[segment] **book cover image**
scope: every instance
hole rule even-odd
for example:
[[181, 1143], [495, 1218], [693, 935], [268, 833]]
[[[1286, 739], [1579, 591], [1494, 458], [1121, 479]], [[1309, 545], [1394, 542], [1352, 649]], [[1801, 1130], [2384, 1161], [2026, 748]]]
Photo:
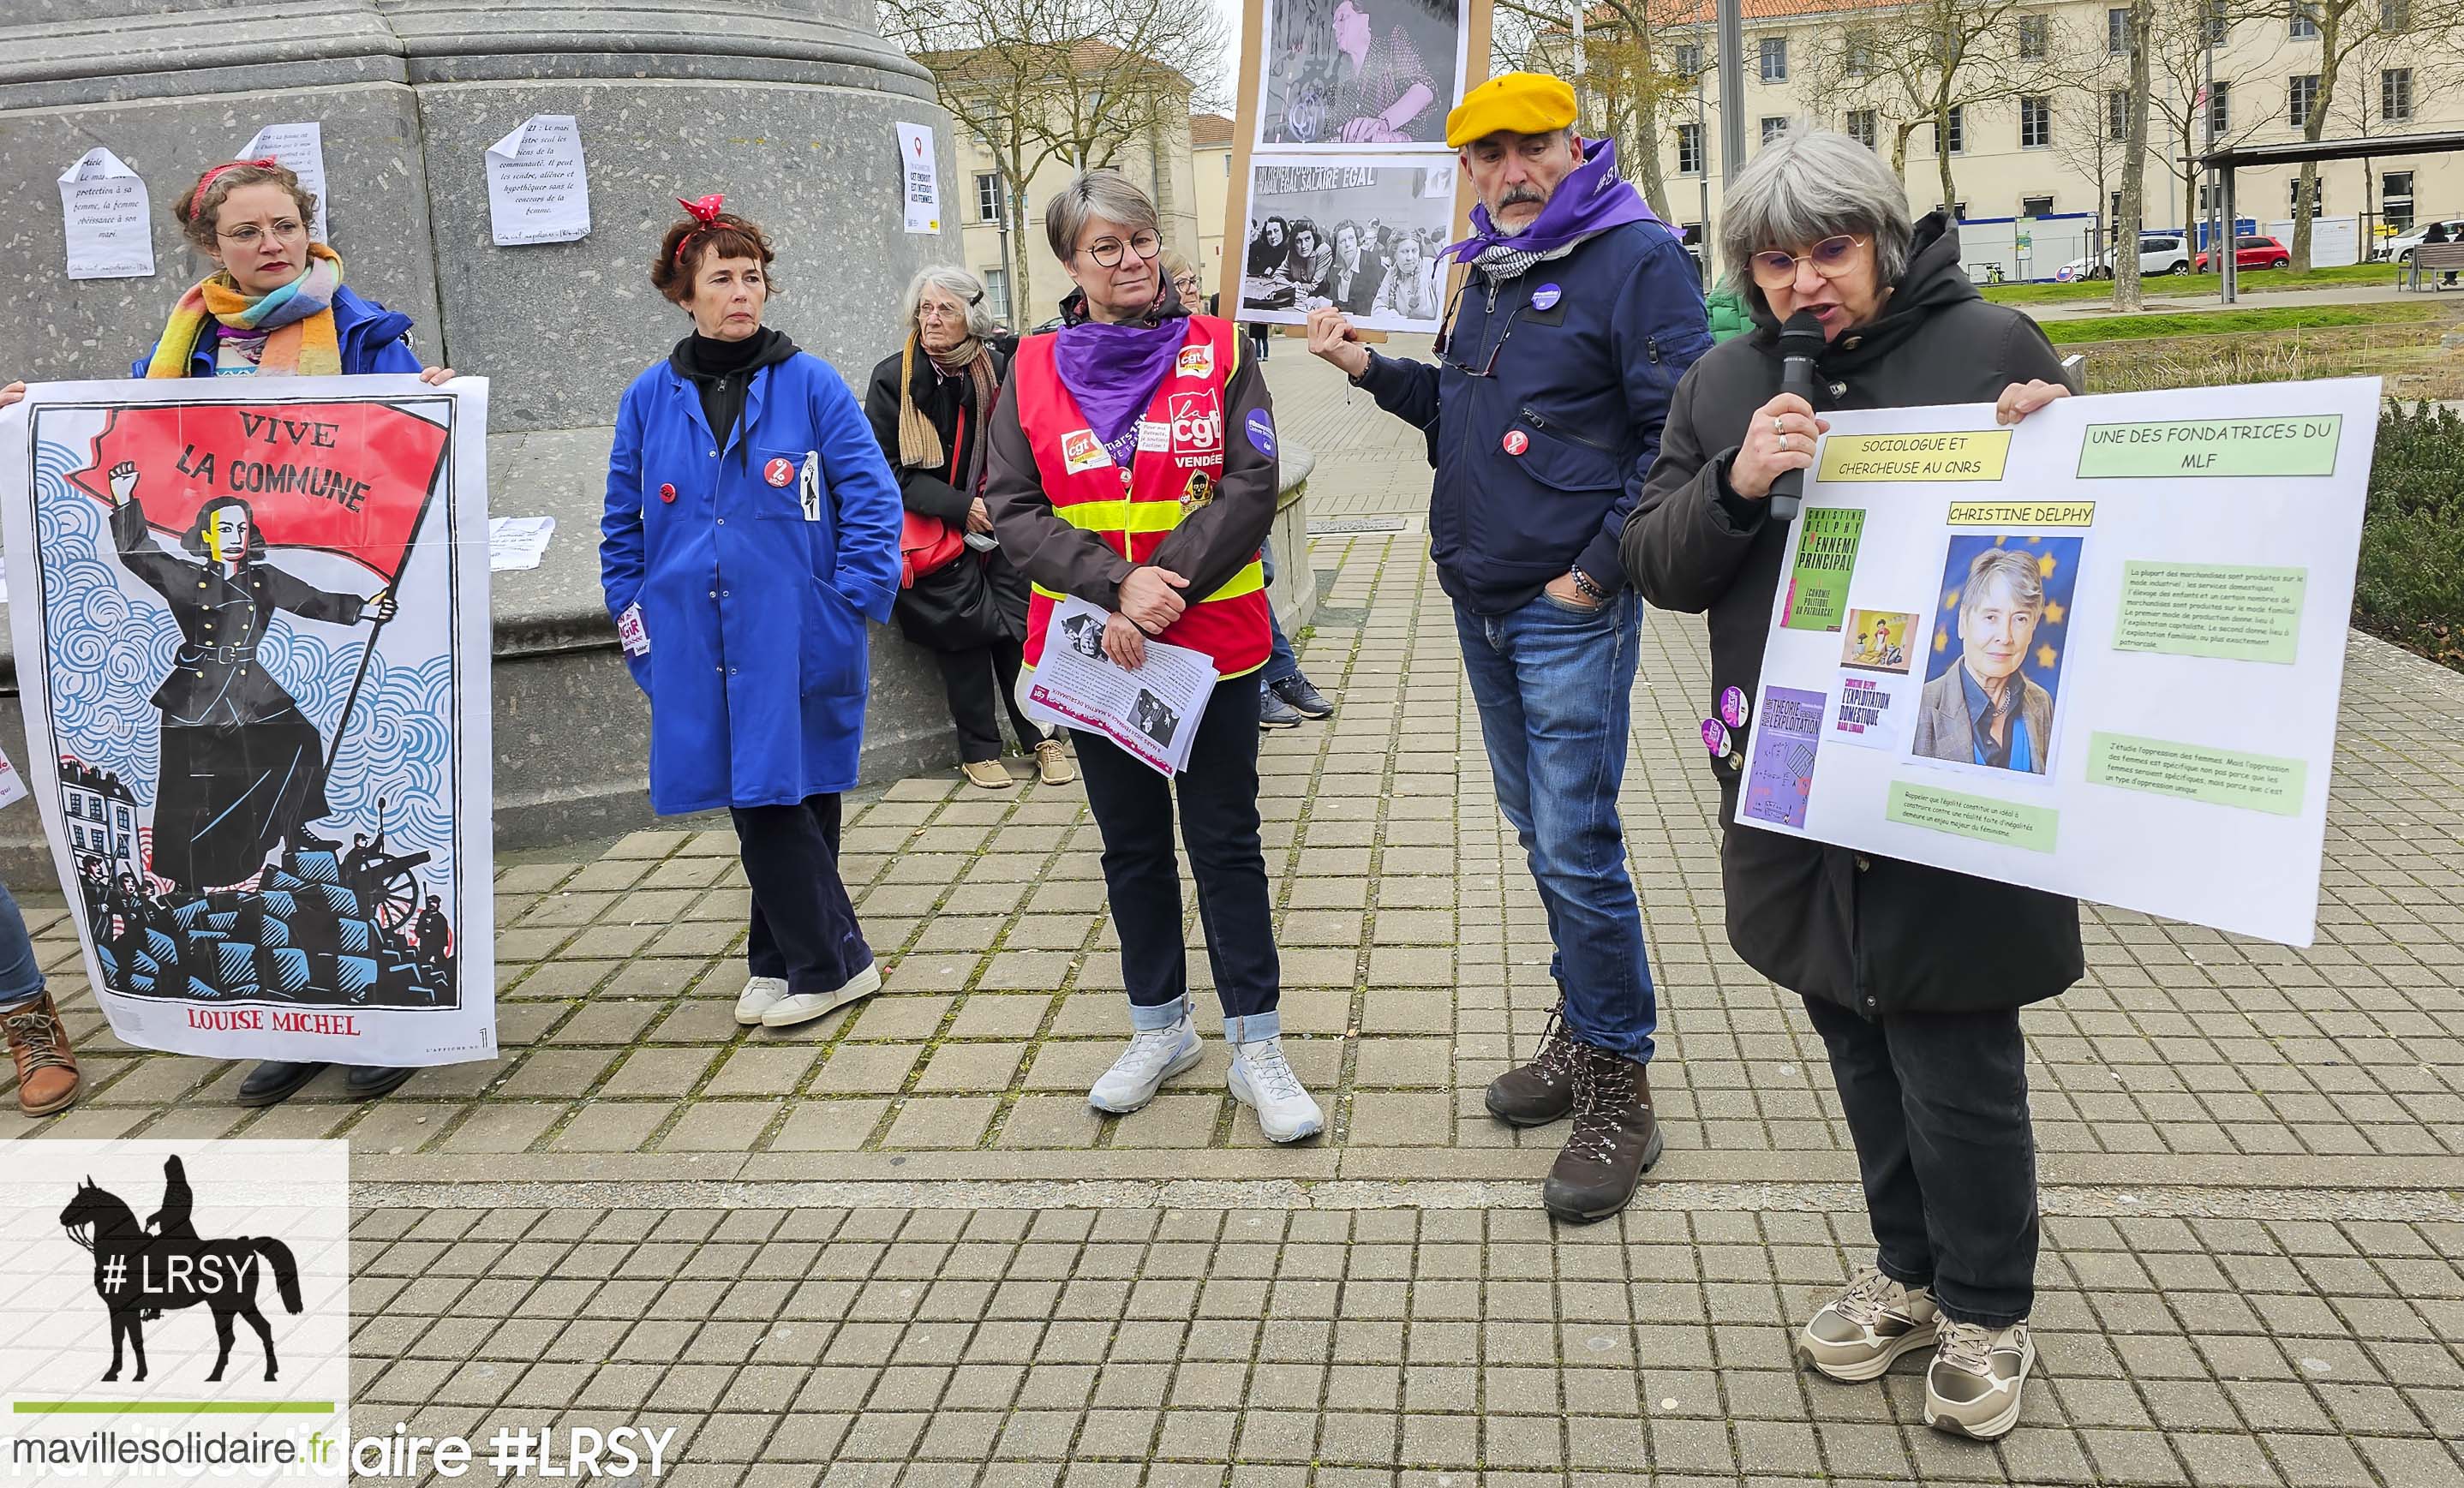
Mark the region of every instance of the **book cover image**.
[[1826, 693], [1772, 687], [1766, 689], [1741, 810], [1753, 819], [1803, 829], [1827, 699]]
[[1799, 542], [1792, 571], [1782, 623], [1785, 628], [1839, 632], [1847, 611], [1849, 587], [1866, 513], [1862, 509], [1809, 507], [1800, 512]]

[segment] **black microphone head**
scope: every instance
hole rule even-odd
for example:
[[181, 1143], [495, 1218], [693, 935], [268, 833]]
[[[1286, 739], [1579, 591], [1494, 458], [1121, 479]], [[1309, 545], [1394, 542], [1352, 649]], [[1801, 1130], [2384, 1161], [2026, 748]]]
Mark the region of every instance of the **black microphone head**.
[[1828, 342], [1820, 319], [1813, 311], [1800, 309], [1790, 317], [1780, 329], [1778, 340], [1779, 353], [1783, 358], [1799, 357], [1811, 359], [1816, 357]]

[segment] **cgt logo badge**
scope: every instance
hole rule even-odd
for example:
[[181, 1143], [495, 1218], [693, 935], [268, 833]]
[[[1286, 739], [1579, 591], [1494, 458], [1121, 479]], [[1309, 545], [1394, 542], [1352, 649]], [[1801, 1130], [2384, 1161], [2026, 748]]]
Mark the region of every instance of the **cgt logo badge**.
[[1211, 453], [1221, 449], [1223, 438], [1223, 423], [1220, 401], [1212, 391], [1171, 395], [1168, 405], [1172, 450], [1177, 453]]

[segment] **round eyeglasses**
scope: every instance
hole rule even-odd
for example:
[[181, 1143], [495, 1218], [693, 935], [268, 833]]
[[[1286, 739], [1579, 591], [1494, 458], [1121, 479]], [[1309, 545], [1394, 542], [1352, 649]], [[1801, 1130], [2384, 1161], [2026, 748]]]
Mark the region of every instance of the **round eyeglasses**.
[[1125, 244], [1119, 239], [1107, 236], [1081, 250], [1098, 266], [1104, 268], [1116, 268], [1123, 262], [1125, 251], [1144, 261], [1154, 260], [1161, 251], [1158, 233], [1149, 230], [1140, 230]]
[[1867, 240], [1840, 234], [1819, 241], [1806, 254], [1794, 255], [1775, 250], [1757, 252], [1749, 259], [1754, 283], [1766, 289], [1785, 288], [1795, 279], [1797, 263], [1810, 263], [1820, 277], [1837, 279], [1849, 272], [1857, 264], [1859, 252]]

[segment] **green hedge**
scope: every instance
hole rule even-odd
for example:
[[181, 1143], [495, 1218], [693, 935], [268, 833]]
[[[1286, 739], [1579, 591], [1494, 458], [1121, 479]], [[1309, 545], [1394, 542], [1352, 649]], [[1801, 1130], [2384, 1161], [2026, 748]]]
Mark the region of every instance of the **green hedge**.
[[2380, 424], [2363, 536], [2355, 600], [2357, 622], [2449, 666], [2464, 669], [2464, 417], [2446, 407], [2424, 403], [2409, 408], [2390, 402]]

